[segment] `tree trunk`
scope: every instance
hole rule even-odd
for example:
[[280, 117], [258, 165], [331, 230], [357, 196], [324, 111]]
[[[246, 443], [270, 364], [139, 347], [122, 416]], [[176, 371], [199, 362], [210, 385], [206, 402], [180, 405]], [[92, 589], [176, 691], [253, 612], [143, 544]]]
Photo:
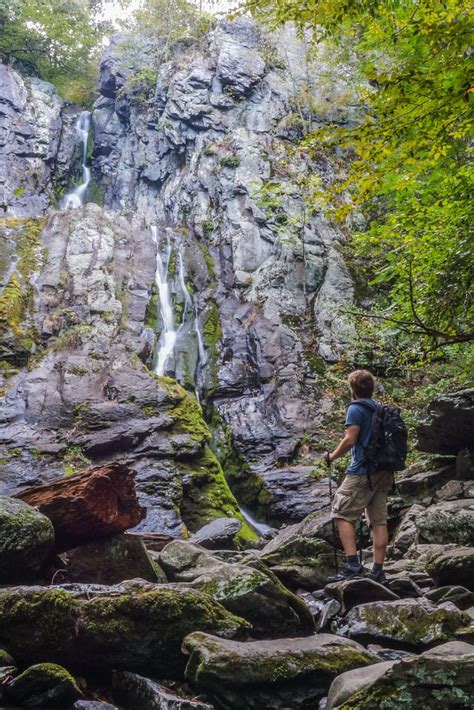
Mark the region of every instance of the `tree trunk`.
[[118, 462], [114, 462], [90, 469], [84, 473], [70, 477], [60, 479], [51, 483], [26, 489], [16, 496], [49, 517], [55, 529], [57, 550], [62, 551], [132, 528], [146, 516], [146, 509], [139, 505], [134, 482], [135, 472], [126, 465]]

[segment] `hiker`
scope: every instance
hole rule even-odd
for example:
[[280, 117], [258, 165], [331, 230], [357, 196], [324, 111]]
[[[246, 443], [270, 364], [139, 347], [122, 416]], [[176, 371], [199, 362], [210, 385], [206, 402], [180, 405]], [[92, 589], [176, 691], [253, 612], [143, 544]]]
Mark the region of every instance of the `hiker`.
[[327, 581], [337, 581], [359, 576], [365, 576], [366, 572], [357, 556], [356, 533], [355, 524], [365, 510], [372, 529], [373, 541], [373, 567], [367, 576], [371, 579], [383, 584], [387, 582], [383, 568], [388, 540], [387, 517], [387, 496], [394, 483], [393, 470], [400, 469], [400, 465], [388, 470], [373, 466], [367, 457], [367, 448], [371, 440], [374, 412], [388, 410], [399, 413], [394, 408], [384, 407], [372, 399], [375, 387], [375, 379], [368, 370], [358, 370], [351, 372], [348, 378], [353, 400], [347, 410], [345, 425], [346, 429], [345, 435], [333, 452], [326, 452], [325, 458], [328, 465], [351, 450], [351, 460], [344, 479], [334, 497], [332, 508], [332, 517], [335, 521], [340, 539], [346, 556], [346, 562], [340, 572]]

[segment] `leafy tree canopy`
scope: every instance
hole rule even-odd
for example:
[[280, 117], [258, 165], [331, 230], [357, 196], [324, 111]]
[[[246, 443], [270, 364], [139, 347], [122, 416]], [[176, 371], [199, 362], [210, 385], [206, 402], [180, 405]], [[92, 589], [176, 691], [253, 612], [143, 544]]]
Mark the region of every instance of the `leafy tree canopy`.
[[80, 103], [90, 103], [96, 84], [98, 65], [98, 60], [105, 36], [111, 31], [110, 24], [101, 20], [102, 0], [0, 0], [0, 59], [4, 62], [19, 66], [23, 69], [55, 84], [61, 94]]
[[316, 200], [323, 196], [336, 218], [344, 221], [354, 209], [365, 216], [365, 228], [354, 234], [350, 245], [360, 274], [379, 285], [379, 309], [371, 315], [413, 335], [418, 352], [432, 352], [447, 344], [474, 341], [474, 309], [472, 293], [474, 277], [474, 245], [471, 201], [473, 184], [469, 142], [474, 88], [472, 84], [474, 54], [471, 48], [474, 19], [470, 1], [459, 0], [248, 0], [245, 7], [274, 26], [292, 21], [301, 32], [310, 33], [315, 43], [328, 36], [336, 43], [356, 48], [361, 83], [360, 100], [364, 110], [359, 121], [351, 125], [327, 124], [309, 134], [298, 148], [313, 154], [336, 147], [344, 149], [335, 180], [323, 190], [317, 176], [310, 176], [307, 186]]

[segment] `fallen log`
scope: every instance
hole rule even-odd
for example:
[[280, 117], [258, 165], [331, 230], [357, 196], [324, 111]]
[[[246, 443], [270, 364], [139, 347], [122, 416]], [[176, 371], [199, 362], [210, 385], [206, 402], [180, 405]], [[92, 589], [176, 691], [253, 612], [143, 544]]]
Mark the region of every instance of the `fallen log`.
[[92, 468], [81, 474], [63, 478], [48, 484], [27, 488], [15, 496], [36, 508], [52, 521], [55, 531], [57, 552], [64, 551], [134, 527], [146, 516], [146, 509], [139, 505], [134, 482], [135, 472], [123, 463], [114, 462]]

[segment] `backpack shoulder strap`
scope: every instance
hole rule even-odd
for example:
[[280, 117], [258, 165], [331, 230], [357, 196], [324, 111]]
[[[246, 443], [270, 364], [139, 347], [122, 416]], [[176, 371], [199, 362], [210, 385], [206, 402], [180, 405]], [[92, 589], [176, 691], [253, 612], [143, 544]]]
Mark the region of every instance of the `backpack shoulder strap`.
[[351, 403], [354, 404], [360, 405], [366, 408], [366, 409], [370, 409], [373, 413], [374, 412], [378, 409], [377, 408], [382, 406], [384, 406], [377, 403], [372, 403], [368, 401], [357, 400]]

